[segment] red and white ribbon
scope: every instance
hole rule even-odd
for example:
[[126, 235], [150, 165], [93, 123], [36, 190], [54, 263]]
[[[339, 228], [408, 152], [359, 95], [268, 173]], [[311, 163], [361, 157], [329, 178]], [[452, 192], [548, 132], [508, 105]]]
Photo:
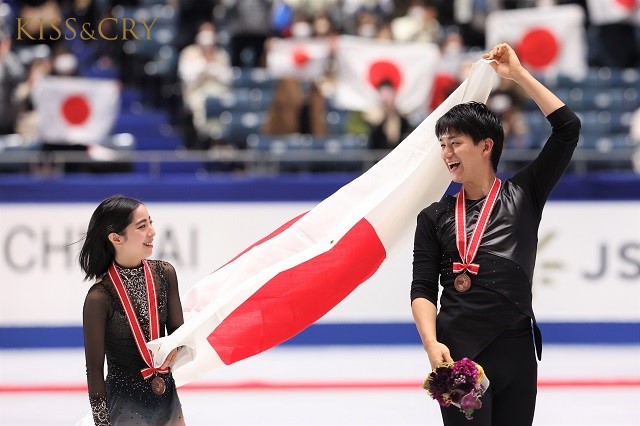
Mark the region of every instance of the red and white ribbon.
[[[141, 369], [141, 373], [144, 379], [147, 379], [157, 372], [162, 373], [167, 373], [169, 369], [161, 369], [153, 367], [153, 361], [151, 352], [147, 349], [143, 332], [121, 278], [114, 264], [112, 264], [108, 271], [110, 277], [122, 304], [130, 326], [132, 333], [140, 354], [148, 367]], [[159, 338], [159, 318], [157, 304], [157, 298], [152, 274], [147, 262], [143, 258], [142, 262], [144, 271], [149, 313], [150, 341]]]
[[472, 263], [478, 251], [481, 239], [484, 233], [491, 213], [494, 207], [501, 184], [501, 180], [496, 177], [489, 192], [482, 208], [474, 229], [469, 245], [467, 247], [467, 237], [465, 229], [466, 219], [466, 208], [464, 186], [460, 191], [457, 196], [455, 211], [456, 233], [456, 243], [462, 262], [453, 262], [453, 272], [456, 273], [467, 271], [472, 274], [477, 274], [479, 270], [479, 264]]

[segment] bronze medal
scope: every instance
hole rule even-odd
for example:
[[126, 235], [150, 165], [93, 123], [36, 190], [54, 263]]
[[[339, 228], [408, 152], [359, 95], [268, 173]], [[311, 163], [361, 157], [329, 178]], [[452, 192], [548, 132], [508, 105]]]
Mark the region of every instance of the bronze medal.
[[467, 274], [463, 273], [455, 277], [454, 284], [455, 289], [459, 292], [464, 292], [468, 291], [471, 285], [471, 281], [469, 276]]
[[166, 385], [165, 381], [162, 377], [158, 376], [155, 376], [151, 381], [151, 387], [154, 394], [159, 395], [163, 395], [166, 390]]
[[465, 190], [463, 186], [457, 196], [455, 207], [455, 227], [456, 245], [461, 261], [459, 262], [454, 261], [452, 267], [452, 272], [458, 274], [454, 280], [454, 287], [456, 291], [461, 293], [469, 290], [471, 286], [471, 280], [467, 273], [478, 274], [480, 265], [473, 262], [479, 249], [481, 239], [486, 229], [492, 211], [497, 199], [500, 190], [501, 182], [499, 178], [494, 178], [494, 181], [481, 209], [473, 230], [469, 244], [467, 244], [466, 219], [466, 213]]

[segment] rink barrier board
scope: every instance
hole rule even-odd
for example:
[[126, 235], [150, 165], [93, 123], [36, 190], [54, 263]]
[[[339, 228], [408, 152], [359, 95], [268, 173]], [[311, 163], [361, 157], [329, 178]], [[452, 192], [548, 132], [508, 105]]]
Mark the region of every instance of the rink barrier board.
[[[271, 201], [275, 202], [290, 201], [321, 201], [358, 176], [350, 173], [329, 173], [312, 175], [306, 174], [271, 176], [245, 176], [209, 175], [205, 180], [189, 175], [170, 175], [159, 177], [140, 175], [70, 176], [60, 179], [43, 180], [39, 177], [0, 175], [0, 203], [14, 203], [18, 202], [43, 203], [97, 202], [117, 192], [149, 202], [204, 202]], [[640, 200], [640, 175], [628, 172], [591, 174], [580, 176], [566, 174], [555, 187], [550, 197], [551, 200]], [[455, 193], [459, 187], [453, 183], [446, 193]], [[509, 178], [507, 174], [498, 174], [502, 178]]]
[[[420, 345], [419, 337], [413, 323], [316, 323], [280, 345], [287, 346], [355, 346], [378, 345]], [[580, 322], [544, 322], [539, 324], [545, 344], [569, 345], [590, 345], [594, 344], [611, 345], [640, 345], [640, 323], [632, 322], [596, 322], [590, 323]], [[6, 327], [0, 327], [0, 350], [9, 349], [32, 349], [77, 348], [83, 346], [82, 327], [77, 326], [59, 327]]]

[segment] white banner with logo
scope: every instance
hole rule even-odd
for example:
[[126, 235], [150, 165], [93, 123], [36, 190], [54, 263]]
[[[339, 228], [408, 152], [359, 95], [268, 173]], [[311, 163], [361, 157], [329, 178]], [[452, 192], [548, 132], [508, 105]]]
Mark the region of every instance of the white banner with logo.
[[[539, 235], [539, 245], [533, 292], [534, 308], [539, 321], [640, 321], [640, 202], [550, 202], [546, 207]], [[3, 278], [0, 284], [0, 326], [45, 325], [80, 325], [83, 300], [90, 284], [83, 281], [77, 262], [80, 240], [95, 205], [83, 203], [65, 204], [9, 204], [0, 207], [0, 268]], [[182, 293], [200, 279], [229, 260], [239, 252], [286, 221], [314, 207], [315, 203], [160, 203], [148, 202], [148, 207], [157, 231], [153, 258], [167, 260], [176, 266]], [[409, 299], [412, 262], [412, 236], [407, 235], [403, 248], [374, 275], [320, 321], [328, 322], [411, 322]]]

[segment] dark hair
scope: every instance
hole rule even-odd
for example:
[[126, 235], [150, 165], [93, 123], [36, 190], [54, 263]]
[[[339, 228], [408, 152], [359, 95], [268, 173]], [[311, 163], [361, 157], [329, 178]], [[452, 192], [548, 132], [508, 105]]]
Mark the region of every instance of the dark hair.
[[486, 138], [491, 138], [494, 142], [491, 154], [491, 163], [494, 171], [497, 171], [498, 164], [502, 153], [504, 140], [504, 131], [500, 117], [483, 103], [473, 101], [456, 105], [437, 120], [435, 127], [435, 133], [438, 138], [449, 132], [454, 132], [471, 137], [475, 145]]
[[85, 273], [85, 280], [99, 277], [106, 272], [113, 261], [115, 256], [115, 250], [112, 243], [108, 238], [109, 234], [113, 232], [122, 235], [132, 220], [133, 212], [142, 202], [138, 200], [120, 195], [114, 195], [101, 202], [93, 213], [90, 220], [83, 245], [78, 257], [80, 266]]

